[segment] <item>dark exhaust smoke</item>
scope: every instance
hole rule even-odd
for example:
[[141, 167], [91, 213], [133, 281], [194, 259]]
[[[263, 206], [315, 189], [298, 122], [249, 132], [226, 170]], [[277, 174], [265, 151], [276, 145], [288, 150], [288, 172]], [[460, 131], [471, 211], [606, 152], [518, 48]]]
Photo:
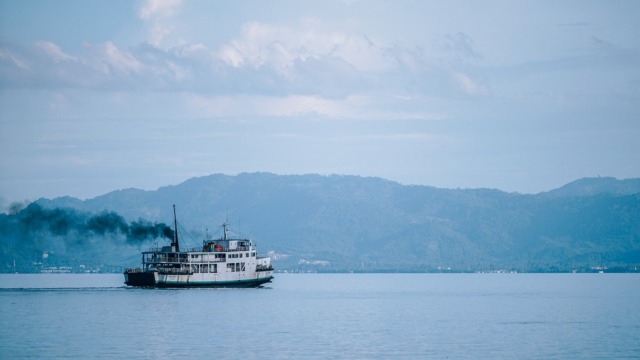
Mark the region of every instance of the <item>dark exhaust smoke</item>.
[[160, 238], [173, 239], [173, 230], [167, 225], [163, 223], [152, 222], [140, 219], [129, 223], [120, 215], [114, 212], [106, 211], [96, 215], [89, 214], [68, 208], [45, 209], [37, 203], [33, 203], [14, 215], [22, 228], [22, 233], [48, 232], [56, 236], [64, 236], [74, 233], [80, 235], [113, 236], [124, 235], [129, 243], [138, 243], [146, 240]]

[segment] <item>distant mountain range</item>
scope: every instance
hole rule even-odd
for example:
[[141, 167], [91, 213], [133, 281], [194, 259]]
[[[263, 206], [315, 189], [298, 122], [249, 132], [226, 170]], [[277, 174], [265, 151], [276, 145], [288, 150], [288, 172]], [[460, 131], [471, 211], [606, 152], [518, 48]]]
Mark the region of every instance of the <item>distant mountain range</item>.
[[[177, 206], [179, 228], [184, 246], [199, 246], [204, 238], [220, 236], [220, 224], [228, 222], [232, 230], [257, 242], [260, 252], [271, 254], [276, 269], [289, 271], [354, 272], [515, 271], [523, 272], [590, 271], [636, 271], [640, 264], [640, 179], [583, 178], [551, 191], [533, 195], [512, 193], [491, 189], [444, 189], [426, 186], [404, 185], [383, 179], [352, 176], [291, 175], [283, 176], [266, 173], [245, 173], [234, 176], [217, 174], [190, 179], [178, 185], [162, 187], [155, 191], [132, 189], [119, 190], [88, 200], [71, 198], [41, 199], [22, 210], [0, 216], [0, 260], [3, 272], [20, 271], [98, 271], [121, 271], [124, 267], [138, 265], [140, 251], [155, 242], [168, 242], [160, 237], [165, 225], [173, 222], [172, 203]], [[141, 228], [151, 231], [133, 236]]]

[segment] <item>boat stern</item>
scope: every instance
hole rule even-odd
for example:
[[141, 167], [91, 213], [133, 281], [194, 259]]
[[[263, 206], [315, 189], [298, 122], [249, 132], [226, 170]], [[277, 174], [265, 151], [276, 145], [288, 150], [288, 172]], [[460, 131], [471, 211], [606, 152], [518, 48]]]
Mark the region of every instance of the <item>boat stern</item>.
[[157, 272], [153, 271], [149, 271], [145, 272], [138, 269], [129, 269], [125, 270], [124, 275], [125, 280], [124, 283], [129, 286], [146, 287], [151, 287], [156, 285], [156, 276]]

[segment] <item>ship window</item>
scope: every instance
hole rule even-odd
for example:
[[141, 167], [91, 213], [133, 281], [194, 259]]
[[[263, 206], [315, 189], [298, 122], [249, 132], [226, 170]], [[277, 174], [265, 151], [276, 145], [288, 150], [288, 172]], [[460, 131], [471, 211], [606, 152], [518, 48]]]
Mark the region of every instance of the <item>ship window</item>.
[[243, 256], [242, 252], [241, 254], [240, 252], [239, 257], [242, 258]]
[[247, 258], [251, 256], [250, 255], [249, 253], [246, 253], [246, 256]]
[[243, 261], [241, 264], [241, 271], [245, 271], [245, 264]]
[[240, 270], [240, 263], [236, 263], [235, 266], [235, 267], [236, 270], [234, 271], [239, 272]]
[[256, 253], [254, 252], [252, 252], [252, 257], [255, 257], [256, 255]]
[[235, 264], [233, 263], [228, 263], [227, 265], [227, 269], [232, 272], [235, 272]]
[[210, 264], [210, 272], [213, 273], [217, 273], [217, 264]]
[[192, 264], [191, 266], [191, 270], [194, 274], [195, 273], [199, 272], [198, 265], [196, 265]]
[[207, 273], [208, 271], [208, 266], [205, 264], [201, 264], [200, 267], [200, 272], [203, 273]]

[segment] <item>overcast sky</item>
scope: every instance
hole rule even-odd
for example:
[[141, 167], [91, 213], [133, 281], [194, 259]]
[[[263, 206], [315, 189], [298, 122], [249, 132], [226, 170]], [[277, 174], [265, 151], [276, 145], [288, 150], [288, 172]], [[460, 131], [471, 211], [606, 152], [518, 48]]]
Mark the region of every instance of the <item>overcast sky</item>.
[[4, 0], [0, 2], [0, 195], [5, 202], [68, 195], [87, 199], [118, 189], [132, 187], [151, 190], [206, 174], [266, 171], [281, 174], [343, 174], [381, 177], [403, 183], [452, 188], [488, 187], [524, 193], [547, 191], [584, 176], [640, 177], [640, 1], [423, 1], [207, 1], [203, 0], [133, 1], [42, 1]]

